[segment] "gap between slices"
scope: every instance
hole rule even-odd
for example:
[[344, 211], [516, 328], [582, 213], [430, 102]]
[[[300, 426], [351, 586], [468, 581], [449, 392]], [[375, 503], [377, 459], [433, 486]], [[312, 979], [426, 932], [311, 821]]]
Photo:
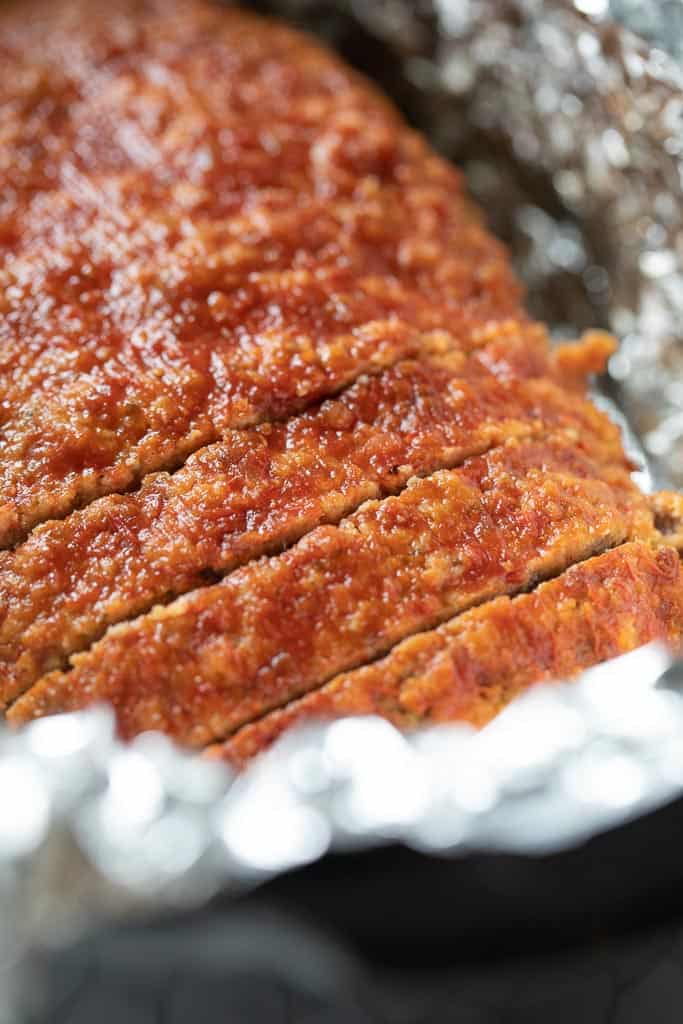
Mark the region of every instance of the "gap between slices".
[[220, 583], [194, 592], [129, 623], [111, 628], [87, 653], [73, 656], [70, 672], [48, 674], [9, 709], [8, 720], [18, 723], [40, 714], [80, 707], [102, 698], [112, 701], [123, 736], [152, 728], [162, 729], [188, 745], [199, 746], [226, 735], [251, 718], [381, 654], [409, 634], [427, 629], [472, 605], [501, 594], [518, 592], [601, 550], [633, 537], [655, 538], [650, 506], [623, 468], [597, 464], [577, 448], [575, 438], [559, 433], [541, 442], [512, 440], [487, 455], [470, 459], [460, 468], [413, 481], [399, 496], [366, 503], [338, 526], [319, 526], [282, 555], [253, 562], [230, 574]]
[[241, 728], [230, 739], [207, 750], [208, 757], [226, 760], [239, 769], [268, 748], [290, 727], [352, 715], [380, 715], [404, 731], [443, 722], [466, 722], [481, 728], [521, 691], [538, 682], [567, 679], [596, 664], [655, 640], [679, 645], [683, 637], [683, 568], [671, 547], [652, 548], [642, 543], [629, 543], [574, 566], [556, 578], [517, 598], [501, 597], [465, 613], [438, 628], [403, 641], [381, 660], [340, 676], [298, 700]]
[[[190, 17], [126, 11], [134, 39], [146, 24], [144, 57], [121, 51], [119, 26], [85, 8], [85, 23], [99, 20], [106, 38], [90, 45], [78, 20], [64, 38], [43, 26], [21, 28], [9, 13], [0, 22], [5, 41], [0, 89], [22, 91], [31, 116], [7, 126], [8, 151], [0, 166], [0, 194], [9, 196], [3, 211], [12, 244], [0, 253], [0, 547], [18, 543], [36, 523], [65, 515], [104, 494], [128, 490], [149, 472], [178, 467], [190, 453], [235, 428], [289, 416], [345, 386], [362, 373], [376, 371], [418, 351], [422, 333], [447, 329], [466, 352], [492, 324], [527, 319], [502, 246], [487, 233], [463, 192], [460, 174], [437, 157], [372, 87], [305, 36], [242, 14], [208, 19], [190, 16], [205, 6], [189, 3]], [[263, 80], [264, 67], [286, 81], [284, 92]], [[70, 59], [51, 63], [48, 56], [62, 44]], [[38, 84], [26, 74], [30, 60], [44, 72]], [[206, 72], [206, 52], [220, 65], [220, 74]], [[248, 91], [261, 93], [244, 111]], [[42, 102], [54, 82], [54, 104]], [[282, 150], [276, 158], [264, 139]]]
[[[223, 441], [195, 453], [178, 473], [148, 478], [136, 493], [106, 497], [64, 519], [39, 526], [16, 550], [0, 553], [0, 701], [7, 705], [48, 670], [66, 667], [67, 656], [91, 646], [111, 624], [129, 619], [223, 575], [255, 557], [285, 549], [321, 523], [337, 523], [366, 500], [399, 492], [409, 479], [454, 466], [513, 437], [542, 437], [547, 431], [563, 428], [600, 463], [623, 463], [619, 430], [577, 392], [567, 392], [548, 377], [515, 377], [515, 366], [531, 373], [535, 368], [524, 364], [527, 345], [512, 326], [495, 340], [505, 344], [506, 373], [502, 373], [502, 354], [496, 354], [496, 377], [483, 360], [496, 346], [469, 358], [451, 350], [439, 351], [435, 338], [423, 362], [405, 361], [379, 375], [359, 380], [339, 397], [286, 422], [228, 434]], [[574, 348], [592, 358], [591, 340]]]

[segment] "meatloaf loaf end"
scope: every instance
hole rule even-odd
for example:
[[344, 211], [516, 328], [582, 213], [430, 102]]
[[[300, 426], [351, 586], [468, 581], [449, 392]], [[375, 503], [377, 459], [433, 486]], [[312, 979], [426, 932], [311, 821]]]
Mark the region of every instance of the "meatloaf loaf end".
[[0, 18], [0, 704], [11, 724], [108, 700], [124, 738], [152, 728], [241, 767], [295, 722], [363, 713], [382, 714], [402, 729], [460, 718], [481, 726], [518, 691], [542, 679], [565, 676], [656, 638], [678, 645], [683, 637], [683, 497], [641, 494], [616, 426], [586, 398], [586, 379], [602, 369], [614, 343], [599, 331], [552, 351], [544, 327], [529, 318], [506, 255], [464, 193], [461, 175], [434, 152], [371, 85], [315, 41], [279, 23], [203, 0], [31, 0], [4, 6]]

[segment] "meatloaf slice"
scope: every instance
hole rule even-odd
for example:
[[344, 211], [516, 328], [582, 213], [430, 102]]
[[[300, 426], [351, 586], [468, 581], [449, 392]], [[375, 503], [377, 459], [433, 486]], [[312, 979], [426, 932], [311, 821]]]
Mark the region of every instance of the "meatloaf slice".
[[341, 396], [284, 423], [226, 433], [222, 441], [196, 452], [176, 474], [150, 476], [136, 493], [105, 497], [62, 520], [42, 524], [17, 550], [0, 552], [0, 702], [8, 704], [45, 672], [65, 666], [67, 656], [88, 646], [111, 624], [130, 618], [220, 576], [253, 558], [283, 549], [323, 522], [337, 522], [364, 501], [399, 491], [411, 476], [423, 476], [486, 451], [512, 437], [539, 437], [560, 426], [575, 430], [576, 444], [599, 462], [618, 464], [622, 457], [619, 431], [593, 405], [544, 376], [520, 379], [513, 371], [537, 372], [525, 362], [527, 339], [503, 331], [505, 364], [498, 358], [494, 373], [477, 355], [468, 359], [448, 348], [441, 353], [434, 338], [432, 352], [421, 361], [404, 361], [376, 376], [362, 378]]
[[420, 350], [424, 332], [447, 329], [457, 350], [475, 349], [496, 323], [526, 319], [503, 249], [486, 231], [463, 193], [460, 175], [436, 156], [370, 85], [307, 37], [282, 26], [196, 0], [95, 5], [88, 0], [45, 0], [0, 12], [0, 97], [5, 109], [0, 163], [0, 408], [0, 547], [15, 544], [38, 522], [63, 515], [103, 494], [126, 490], [150, 471], [175, 468], [192, 452], [234, 428], [288, 416], [339, 390], [363, 373], [376, 371]]
[[9, 709], [9, 721], [21, 722], [45, 713], [76, 708], [102, 698], [112, 702], [124, 737], [151, 728], [163, 729], [188, 745], [201, 745], [319, 685], [337, 673], [375, 658], [412, 632], [427, 629], [458, 612], [500, 594], [518, 592], [580, 560], [634, 536], [654, 537], [651, 509], [624, 469], [594, 462], [579, 449], [573, 429], [538, 441], [512, 440], [488, 454], [468, 460], [460, 469], [441, 471], [426, 479], [413, 480], [399, 496], [368, 502], [338, 526], [319, 526], [284, 554], [255, 562], [233, 572], [220, 584], [199, 590], [128, 624], [114, 627], [89, 652], [72, 657], [72, 671], [47, 675]]
[[573, 566], [556, 579], [540, 585], [534, 592], [510, 599], [504, 596], [451, 620], [435, 630], [406, 639], [381, 660], [336, 678], [320, 689], [242, 728], [224, 744], [211, 747], [209, 755], [227, 760], [239, 768], [268, 747], [291, 725], [352, 715], [379, 714], [406, 731], [433, 723], [462, 721], [482, 727], [520, 691], [539, 681], [566, 678], [654, 639], [678, 645], [683, 638], [683, 571], [675, 552], [667, 547], [653, 548], [642, 543], [630, 543]]

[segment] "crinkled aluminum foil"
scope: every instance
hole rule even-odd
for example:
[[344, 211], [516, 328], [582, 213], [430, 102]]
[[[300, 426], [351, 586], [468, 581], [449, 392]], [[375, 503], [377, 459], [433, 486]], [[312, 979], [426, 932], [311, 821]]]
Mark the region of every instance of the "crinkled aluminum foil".
[[[622, 347], [609, 366], [614, 392], [639, 434], [660, 480], [683, 485], [683, 208], [680, 200], [683, 177], [683, 71], [658, 47], [647, 47], [603, 17], [611, 10], [660, 43], [667, 41], [679, 55], [683, 37], [683, 4], [595, 0], [578, 0], [574, 3], [477, 0], [458, 6], [439, 0], [444, 17], [457, 9], [451, 38], [439, 42], [437, 60], [440, 89], [465, 89], [470, 128], [482, 141], [498, 139], [502, 172], [490, 160], [472, 168], [488, 207], [495, 196], [503, 195], [508, 163], [522, 167], [526, 190], [544, 195], [543, 206], [524, 200], [513, 210], [497, 211], [515, 245], [519, 264], [533, 294], [544, 297], [538, 311], [551, 323], [582, 324], [599, 319], [617, 334]], [[449, 120], [444, 112], [437, 114], [437, 128], [448, 146]], [[502, 26], [493, 16], [494, 9], [506, 20]]]
[[[412, 116], [444, 152], [466, 167], [472, 192], [480, 199], [496, 231], [509, 241], [518, 268], [529, 288], [531, 309], [561, 334], [598, 323], [612, 329], [622, 344], [610, 367], [612, 389], [639, 433], [659, 480], [683, 486], [683, 205], [680, 201], [683, 176], [683, 71], [673, 56], [683, 57], [683, 3], [679, 0], [388, 0], [364, 1], [283, 0], [264, 4], [324, 30], [365, 62], [368, 50], [351, 41], [343, 19], [330, 19], [329, 11], [343, 9], [385, 46], [380, 80], [396, 92]], [[616, 17], [650, 40], [651, 45], [615, 24]]]
[[[101, 917], [197, 903], [220, 888], [248, 886], [282, 870], [313, 860], [329, 850], [398, 839], [430, 852], [479, 848], [548, 851], [576, 842], [683, 793], [683, 668], [658, 647], [649, 647], [592, 671], [577, 683], [540, 686], [514, 703], [481, 734], [460, 726], [436, 728], [407, 739], [379, 719], [350, 719], [293, 733], [237, 780], [224, 768], [181, 753], [161, 736], [143, 736], [126, 748], [113, 737], [111, 716], [103, 709], [37, 722], [19, 735], [0, 734], [0, 1024], [20, 1019], [18, 983], [26, 978], [32, 948], [64, 943]], [[463, 163], [497, 230], [507, 238], [530, 291], [533, 308], [561, 333], [592, 324], [610, 325], [623, 341], [601, 399], [615, 401], [647, 453], [644, 481], [683, 483], [683, 203], [683, 73], [662, 48], [683, 57], [683, 3], [592, 0], [379, 0], [371, 5], [359, 0], [285, 0], [261, 4], [324, 31], [376, 71], [442, 149]], [[653, 42], [650, 46], [615, 26], [609, 15], [620, 17]]]
[[104, 708], [37, 721], [18, 735], [4, 735], [0, 742], [0, 990], [0, 1024], [13, 1024], [21, 994], [15, 984], [27, 978], [29, 952], [67, 942], [98, 919], [195, 904], [221, 889], [239, 889], [318, 858], [332, 848], [341, 850], [398, 840], [426, 852], [455, 853], [464, 849], [550, 852], [648, 811], [683, 793], [683, 663], [673, 664], [667, 651], [652, 644], [587, 673], [577, 682], [536, 687], [511, 705], [480, 733], [463, 724], [430, 729], [406, 738], [381, 718], [349, 718], [292, 732], [242, 776], [234, 778], [224, 766], [181, 753], [161, 734], [145, 734], [127, 746], [114, 739], [112, 715]]

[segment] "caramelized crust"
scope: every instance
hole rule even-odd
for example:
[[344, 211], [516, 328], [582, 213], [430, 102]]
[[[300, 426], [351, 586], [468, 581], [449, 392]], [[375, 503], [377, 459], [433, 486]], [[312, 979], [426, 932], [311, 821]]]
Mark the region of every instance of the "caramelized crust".
[[[564, 674], [652, 637], [680, 634], [680, 578], [674, 547], [683, 547], [681, 496], [644, 497], [632, 483], [616, 429], [584, 399], [585, 375], [602, 369], [614, 342], [600, 331], [550, 354], [545, 330], [526, 316], [506, 255], [463, 194], [461, 176], [431, 150], [369, 84], [318, 45], [290, 29], [202, 0], [28, 0], [0, 12], [0, 549], [0, 592], [0, 699], [12, 723], [109, 699], [124, 737], [155, 727], [194, 747], [225, 737], [254, 718], [268, 716], [224, 753], [238, 762], [268, 742], [290, 719], [339, 710], [379, 709], [401, 725], [462, 716], [481, 723], [513, 691], [554, 672]], [[604, 549], [638, 539], [518, 601], [493, 599], [523, 591]], [[495, 602], [414, 640], [409, 638], [488, 600]], [[385, 687], [368, 661], [388, 654]], [[278, 716], [268, 712], [315, 690]]]
[[0, 167], [0, 547], [20, 541], [35, 523], [63, 515], [101, 495], [127, 489], [147, 472], [176, 467], [193, 451], [236, 427], [286, 417], [337, 391], [363, 373], [374, 372], [420, 350], [424, 333], [444, 329], [457, 350], [477, 349], [509, 317], [527, 323], [503, 249], [485, 230], [463, 194], [460, 175], [435, 155], [373, 88], [310, 39], [287, 28], [195, 0], [149, 2], [115, 0], [94, 12], [91, 0], [59, 0], [1, 14], [0, 102], [5, 102]]
[[329, 677], [379, 656], [410, 633], [430, 628], [456, 613], [499, 594], [520, 591], [582, 559], [633, 536], [654, 536], [650, 508], [624, 469], [598, 465], [578, 449], [574, 432], [538, 442], [511, 441], [485, 456], [469, 459], [462, 468], [414, 481], [399, 496], [367, 503], [338, 526], [319, 526], [285, 554], [256, 562], [232, 573], [220, 584], [202, 589], [133, 622], [112, 628], [88, 653], [72, 657], [72, 671], [47, 675], [12, 706], [7, 715], [15, 724], [46, 713], [77, 708], [102, 698], [112, 702], [123, 737], [156, 727], [195, 747], [227, 734], [245, 722], [325, 682]]
[[[411, 478], [456, 465], [513, 437], [541, 436], [558, 426], [573, 430], [577, 448], [586, 448], [598, 462], [618, 464], [622, 457], [619, 430], [585, 400], [545, 378], [519, 380], [511, 376], [513, 362], [520, 366], [529, 347], [524, 338], [502, 332], [507, 344], [507, 372], [499, 380], [478, 357], [433, 352], [424, 362], [404, 361], [379, 376], [361, 379], [340, 397], [285, 423], [226, 433], [223, 441], [199, 451], [175, 474], [150, 476], [137, 493], [105, 497], [63, 520], [41, 525], [18, 550], [0, 553], [0, 700], [8, 704], [45, 672], [63, 667], [67, 656], [88, 646], [110, 626], [208, 582], [259, 555], [283, 549], [323, 522], [337, 522], [367, 499], [397, 492]], [[499, 360], [495, 372], [504, 372]]]
[[352, 715], [379, 714], [404, 731], [432, 723], [462, 721], [481, 727], [520, 691], [539, 681], [570, 677], [587, 668], [655, 639], [678, 645], [683, 638], [683, 571], [674, 551], [633, 542], [576, 566], [531, 593], [511, 599], [503, 597], [466, 613], [434, 630], [401, 642], [386, 658], [335, 679], [320, 689], [242, 729], [224, 744], [210, 748], [209, 756], [226, 759], [239, 768], [268, 747], [291, 725]]

